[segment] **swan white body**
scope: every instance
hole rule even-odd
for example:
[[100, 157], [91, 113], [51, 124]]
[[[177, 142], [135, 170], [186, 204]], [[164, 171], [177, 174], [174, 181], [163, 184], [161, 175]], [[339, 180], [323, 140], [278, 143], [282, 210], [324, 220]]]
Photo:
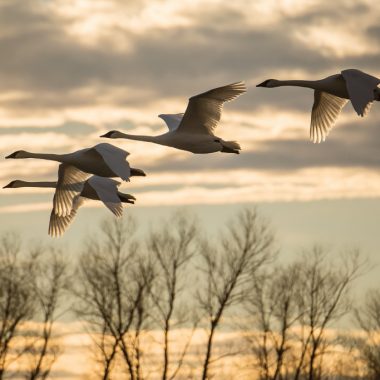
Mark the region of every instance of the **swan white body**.
[[145, 173], [139, 169], [130, 168], [129, 164], [126, 160], [129, 153], [119, 148], [107, 143], [103, 143], [90, 148], [83, 149], [69, 154], [56, 154], [34, 153], [23, 151], [17, 151], [5, 158], [21, 159], [26, 158], [36, 158], [57, 161], [62, 163], [59, 167], [57, 188], [54, 199], [54, 209], [56, 214], [60, 216], [66, 216], [70, 215], [74, 198], [82, 192], [83, 184], [92, 174], [102, 177], [119, 177], [127, 182], [130, 176], [138, 175], [145, 176]]
[[261, 87], [271, 88], [283, 86], [292, 86], [305, 87], [314, 89], [314, 102], [311, 115], [310, 138], [315, 144], [325, 140], [330, 131], [333, 127], [341, 111], [348, 101], [350, 100], [357, 114], [364, 117], [368, 112], [373, 101], [380, 101], [380, 89], [376, 86], [380, 83], [379, 79], [356, 69], [349, 69], [341, 72], [341, 74], [336, 74], [320, 80], [311, 81], [307, 80], [282, 80], [269, 79], [256, 86]]
[[170, 132], [156, 136], [132, 135], [116, 131], [111, 131], [100, 137], [115, 138], [122, 138], [150, 142], [183, 150], [198, 154], [204, 154], [216, 152], [233, 153], [239, 154], [240, 146], [236, 141], [226, 141], [214, 135], [214, 130], [217, 126], [220, 120], [223, 106], [225, 102], [233, 100], [246, 91], [245, 83], [239, 82], [210, 90], [210, 91], [191, 97], [189, 100], [187, 108], [184, 114], [163, 114], [159, 115], [166, 123]]
[[[107, 208], [115, 215], [118, 217], [122, 216], [123, 210], [122, 203], [134, 203], [135, 198], [132, 195], [119, 192], [117, 188], [120, 184], [120, 182], [107, 178], [97, 176], [93, 176], [79, 184], [82, 189], [78, 195], [72, 200], [71, 210], [68, 214], [63, 216], [56, 213], [57, 210], [53, 207], [50, 218], [48, 234], [52, 236], [59, 236], [63, 234], [74, 218], [78, 209], [83, 203], [87, 199], [102, 201]], [[57, 188], [55, 198], [59, 186], [58, 182], [32, 182], [16, 180], [3, 187], [6, 188], [21, 188], [26, 187], [49, 188]], [[65, 191], [65, 189], [60, 189], [61, 191]]]

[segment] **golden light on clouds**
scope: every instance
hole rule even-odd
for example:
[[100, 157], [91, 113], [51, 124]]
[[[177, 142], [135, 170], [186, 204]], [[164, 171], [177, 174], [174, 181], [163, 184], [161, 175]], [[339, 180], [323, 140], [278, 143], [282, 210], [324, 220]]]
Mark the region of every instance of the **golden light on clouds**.
[[[44, 160], [5, 160], [4, 157], [17, 150], [36, 152], [66, 153], [103, 143], [110, 143], [128, 151], [130, 166], [143, 169], [147, 177], [136, 177], [120, 185], [120, 191], [132, 194], [137, 198], [136, 203], [125, 207], [125, 215], [134, 209], [137, 218], [145, 217], [141, 230], [172, 207], [191, 206], [205, 215], [204, 229], [222, 226], [224, 216], [242, 206], [262, 203], [277, 218], [274, 223], [284, 237], [285, 252], [311, 238], [358, 240], [378, 253], [378, 242], [372, 232], [376, 223], [371, 208], [380, 197], [379, 125], [380, 104], [374, 104], [368, 116], [359, 118], [348, 103], [326, 141], [319, 145], [309, 142], [310, 117], [314, 96], [312, 89], [300, 88], [262, 89], [255, 86], [266, 79], [320, 79], [349, 68], [357, 68], [379, 77], [380, 47], [380, 3], [369, 0], [267, 0], [230, 2], [223, 0], [34, 0], [3, 0], [0, 5], [0, 174], [1, 187], [16, 179], [30, 181], [56, 181], [58, 163]], [[168, 130], [157, 114], [185, 112], [189, 97], [213, 88], [241, 80], [247, 84], [247, 93], [224, 106], [223, 113], [216, 135], [226, 140], [235, 140], [242, 145], [241, 155], [223, 154], [197, 155], [154, 144], [120, 139], [111, 140], [98, 137], [109, 130], [142, 135], [159, 135]], [[23, 236], [45, 239], [54, 189], [21, 188], [17, 189], [1, 189], [0, 214], [2, 231], [15, 227]], [[79, 380], [94, 372], [96, 365], [92, 339], [86, 332], [87, 326], [81, 322], [57, 322], [56, 336], [64, 351], [53, 367], [54, 378]], [[62, 240], [63, 244], [77, 245], [82, 233], [94, 233], [97, 223], [96, 217], [112, 216], [101, 202], [87, 201], [84, 207], [101, 209], [84, 211]], [[237, 372], [239, 380], [253, 379], [252, 357], [244, 352], [212, 363], [218, 379], [231, 379]], [[237, 328], [233, 330], [222, 329], [215, 335], [214, 358], [244, 343], [244, 333]], [[144, 357], [150, 371], [156, 374], [163, 336], [157, 331], [145, 331], [143, 339], [148, 342]], [[193, 336], [186, 369], [192, 375], [199, 370], [204, 347], [205, 331], [198, 327]], [[339, 345], [335, 345], [329, 360], [349, 373], [353, 361]], [[192, 335], [190, 329], [173, 329], [170, 337], [174, 356], [183, 346], [183, 337]], [[333, 208], [330, 202], [311, 203], [323, 200], [350, 200]], [[362, 205], [365, 209], [359, 226], [357, 216]], [[337, 331], [331, 330], [326, 336], [332, 339]], [[124, 370], [120, 366], [116, 368], [116, 378]], [[314, 218], [317, 208], [323, 210]]]
[[72, 145], [74, 139], [62, 133], [55, 133], [51, 132], [45, 133], [39, 133], [37, 139], [35, 134], [24, 132], [17, 134], [17, 139], [15, 139], [13, 134], [6, 134], [2, 135], [0, 142], [0, 151], [7, 151], [18, 150], [20, 146], [23, 147], [28, 147], [28, 149], [37, 150], [35, 149], [44, 150], [48, 147], [50, 149], [55, 149]]
[[[147, 178], [133, 180], [121, 188], [136, 193], [138, 207], [160, 205], [211, 204], [379, 197], [379, 164], [376, 157], [378, 107], [374, 106], [366, 118], [358, 118], [351, 105], [347, 105], [325, 143], [316, 146], [309, 142], [310, 113], [313, 102], [313, 90], [285, 88], [276, 90], [256, 89], [256, 84], [268, 78], [287, 79], [319, 79], [349, 67], [357, 67], [377, 76], [379, 48], [376, 44], [379, 5], [366, 0], [336, 3], [314, 0], [304, 1], [288, 0], [227, 3], [221, 0], [199, 1], [155, 1], [56, 0], [47, 2], [37, 1], [22, 6], [16, 2], [7, 2], [9, 13], [0, 28], [4, 45], [0, 101], [0, 153], [3, 157], [18, 149], [41, 152], [70, 152], [104, 142], [112, 143], [130, 152], [129, 163], [148, 172]], [[99, 139], [101, 134], [114, 129], [133, 134], [157, 135], [168, 130], [157, 114], [185, 112], [189, 97], [208, 89], [244, 79], [249, 91], [237, 100], [225, 105], [217, 135], [227, 140], [237, 140], [243, 148], [240, 156], [217, 154], [202, 157], [157, 145], [135, 141]], [[0, 178], [4, 185], [14, 179], [35, 180], [56, 180], [58, 164], [40, 160], [2, 160]], [[3, 212], [31, 210], [35, 201], [39, 209], [50, 207], [45, 189], [3, 190], [4, 200], [0, 207]], [[26, 45], [14, 26], [20, 18], [30, 39]], [[10, 200], [24, 206], [16, 208], [9, 204]], [[17, 48], [7, 49], [14, 42]]]
[[117, 48], [126, 51], [132, 48], [129, 37], [128, 39], [124, 32], [130, 32], [134, 34], [144, 33], [152, 29], [162, 29], [176, 27], [186, 27], [191, 25], [191, 21], [183, 11], [186, 10], [196, 9], [201, 3], [187, 0], [179, 2], [173, 1], [153, 1], [149, 2], [139, 1], [122, 2], [99, 0], [93, 1], [89, 0], [71, 1], [64, 1], [56, 1], [52, 9], [58, 15], [67, 19], [67, 32], [87, 44], [95, 44], [104, 40], [108, 40]]
[[348, 28], [345, 23], [344, 27], [340, 25], [327, 23], [322, 21], [317, 25], [312, 25], [295, 32], [296, 39], [304, 44], [308, 48], [311, 46], [319, 50], [326, 57], [335, 56], [338, 58], [342, 58], [346, 56], [360, 56], [366, 53], [378, 53], [380, 50], [379, 46], [370, 41], [362, 34], [358, 33], [357, 23]]

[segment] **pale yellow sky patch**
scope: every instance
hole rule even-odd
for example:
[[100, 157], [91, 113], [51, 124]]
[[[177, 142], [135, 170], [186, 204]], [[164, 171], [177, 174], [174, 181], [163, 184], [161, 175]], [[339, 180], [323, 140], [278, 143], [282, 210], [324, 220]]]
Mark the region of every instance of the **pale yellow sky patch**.
[[17, 127], [38, 127], [43, 128], [56, 126], [64, 123], [65, 119], [64, 115], [60, 113], [54, 112], [41, 112], [38, 116], [26, 115], [15, 115], [16, 112], [10, 111], [5, 110], [0, 108], [0, 128]]
[[320, 23], [306, 26], [301, 30], [297, 30], [294, 34], [295, 38], [309, 48], [312, 47], [319, 50], [324, 55], [328, 57], [332, 55], [339, 58], [349, 56], [353, 57], [362, 55], [366, 53], [370, 53], [374, 54], [379, 52], [380, 50], [379, 46], [368, 40], [364, 35], [360, 33], [357, 24], [349, 26], [345, 23], [344, 25], [334, 24], [322, 20]]
[[[285, 17], [293, 17], [301, 15], [316, 8], [320, 2], [316, 0], [308, 0], [304, 1], [296, 0], [265, 1], [245, 2], [244, 12], [242, 12], [241, 3], [227, 3], [221, 0], [211, 0], [206, 3], [200, 0], [187, 0], [179, 2], [174, 0], [124, 3], [101, 0], [84, 0], [74, 1], [59, 0], [54, 3], [53, 11], [59, 16], [67, 20], [66, 27], [68, 33], [78, 38], [83, 42], [92, 45], [107, 39], [113, 47], [126, 51], [132, 50], [132, 44], [125, 32], [139, 34], [148, 33], [154, 29], [188, 28], [194, 25], [198, 17], [208, 10], [212, 11], [216, 7], [227, 12], [235, 11], [241, 13], [248, 28], [257, 29], [270, 26], [278, 22]], [[251, 17], [252, 14], [260, 14], [260, 17]]]
[[[27, 179], [34, 178], [35, 181], [39, 180], [38, 178], [44, 176], [53, 171], [58, 170], [58, 163], [46, 160], [38, 160], [30, 159], [26, 160], [22, 159], [7, 159], [1, 163], [0, 179], [4, 182], [9, 181], [13, 179]], [[8, 191], [5, 188], [4, 191]], [[12, 153], [11, 151], [8, 153]]]
[[268, 24], [276, 23], [285, 16], [298, 16], [303, 14], [307, 11], [311, 10], [317, 6], [321, 2], [317, 0], [258, 0], [260, 1], [249, 2], [248, 7], [250, 11], [249, 13], [252, 14], [256, 13], [262, 16], [259, 18], [251, 18], [252, 22], [257, 25], [257, 22], [261, 27], [263, 23]]
[[84, 0], [74, 1], [58, 0], [52, 9], [61, 17], [67, 18], [67, 24], [66, 26], [68, 33], [78, 38], [83, 42], [91, 45], [97, 43], [103, 39], [109, 40], [114, 47], [127, 51], [133, 47], [125, 32], [130, 32], [134, 34], [145, 33], [152, 29], [163, 29], [175, 27], [186, 27], [191, 25], [191, 20], [182, 11], [191, 8], [195, 8], [202, 2], [186, 0], [181, 2], [171, 1], [129, 2], [124, 3], [102, 0]]
[[69, 137], [68, 134], [51, 132], [34, 134], [25, 132], [23, 133], [18, 133], [16, 139], [14, 134], [6, 134], [1, 136], [0, 143], [0, 151], [8, 151], [11, 153], [16, 150], [20, 150], [20, 149], [32, 151], [38, 149], [44, 151], [48, 149], [59, 149], [63, 147], [72, 146], [75, 141], [75, 137]]
[[38, 211], [47, 210], [52, 208], [52, 202], [40, 202], [36, 203], [25, 203], [13, 205], [5, 206], [1, 207], [0, 210], [1, 213], [26, 213]]
[[260, 140], [260, 141], [276, 139], [285, 139], [295, 137], [302, 137], [309, 126], [310, 120], [310, 113], [298, 111], [285, 111], [277, 109], [273, 106], [264, 106], [253, 113], [247, 112], [226, 112], [221, 123], [221, 128], [224, 123], [223, 134], [227, 137], [231, 137], [235, 136], [238, 140], [242, 140], [246, 139], [255, 141]]

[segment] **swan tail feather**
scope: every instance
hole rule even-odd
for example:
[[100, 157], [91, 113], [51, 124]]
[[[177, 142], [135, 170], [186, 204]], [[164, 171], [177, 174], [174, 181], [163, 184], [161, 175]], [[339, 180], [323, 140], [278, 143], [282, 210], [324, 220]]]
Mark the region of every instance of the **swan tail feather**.
[[240, 144], [235, 141], [225, 141], [221, 140], [222, 148], [221, 152], [228, 153], [232, 153], [239, 154], [241, 149]]

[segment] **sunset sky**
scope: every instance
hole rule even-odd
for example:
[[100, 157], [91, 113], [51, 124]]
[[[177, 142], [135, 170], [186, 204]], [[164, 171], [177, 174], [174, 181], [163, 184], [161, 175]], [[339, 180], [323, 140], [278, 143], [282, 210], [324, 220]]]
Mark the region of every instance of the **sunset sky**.
[[[318, 242], [341, 248], [357, 245], [376, 262], [379, 253], [380, 191], [380, 135], [379, 131], [380, 105], [375, 104], [366, 119], [359, 118], [349, 103], [325, 143], [316, 145], [309, 142], [309, 125], [313, 94], [311, 90], [291, 87], [268, 90], [254, 86], [266, 79], [319, 79], [348, 68], [358, 68], [380, 78], [380, 29], [379, 24], [380, 4], [371, 0], [339, 1], [264, 0], [260, 1], [186, 0], [1, 0], [0, 5], [0, 157], [21, 149], [37, 152], [64, 153], [110, 141], [98, 137], [112, 128], [139, 134], [159, 134], [167, 129], [157, 114], [184, 112], [189, 97], [212, 88], [242, 80], [246, 82], [249, 91], [237, 100], [226, 105], [217, 134], [224, 139], [238, 140], [242, 147], [242, 155], [215, 154], [198, 156], [166, 147], [126, 140], [112, 140], [114, 144], [130, 152], [129, 163], [147, 172], [147, 177], [134, 179], [121, 187], [123, 191], [134, 194], [138, 200], [133, 210], [144, 229], [179, 206], [186, 206], [198, 214], [206, 230], [216, 230], [242, 206], [255, 205], [271, 220], [286, 254]], [[87, 234], [93, 234], [101, 220], [110, 213], [101, 205], [90, 201], [58, 243], [46, 235], [53, 191], [32, 189], [3, 189], [0, 198], [0, 231], [15, 230], [30, 238], [75, 248]], [[38, 160], [5, 160], [0, 160], [0, 177], [2, 186], [15, 179], [35, 181], [57, 179], [57, 163]], [[365, 281], [379, 277], [373, 271]]]

